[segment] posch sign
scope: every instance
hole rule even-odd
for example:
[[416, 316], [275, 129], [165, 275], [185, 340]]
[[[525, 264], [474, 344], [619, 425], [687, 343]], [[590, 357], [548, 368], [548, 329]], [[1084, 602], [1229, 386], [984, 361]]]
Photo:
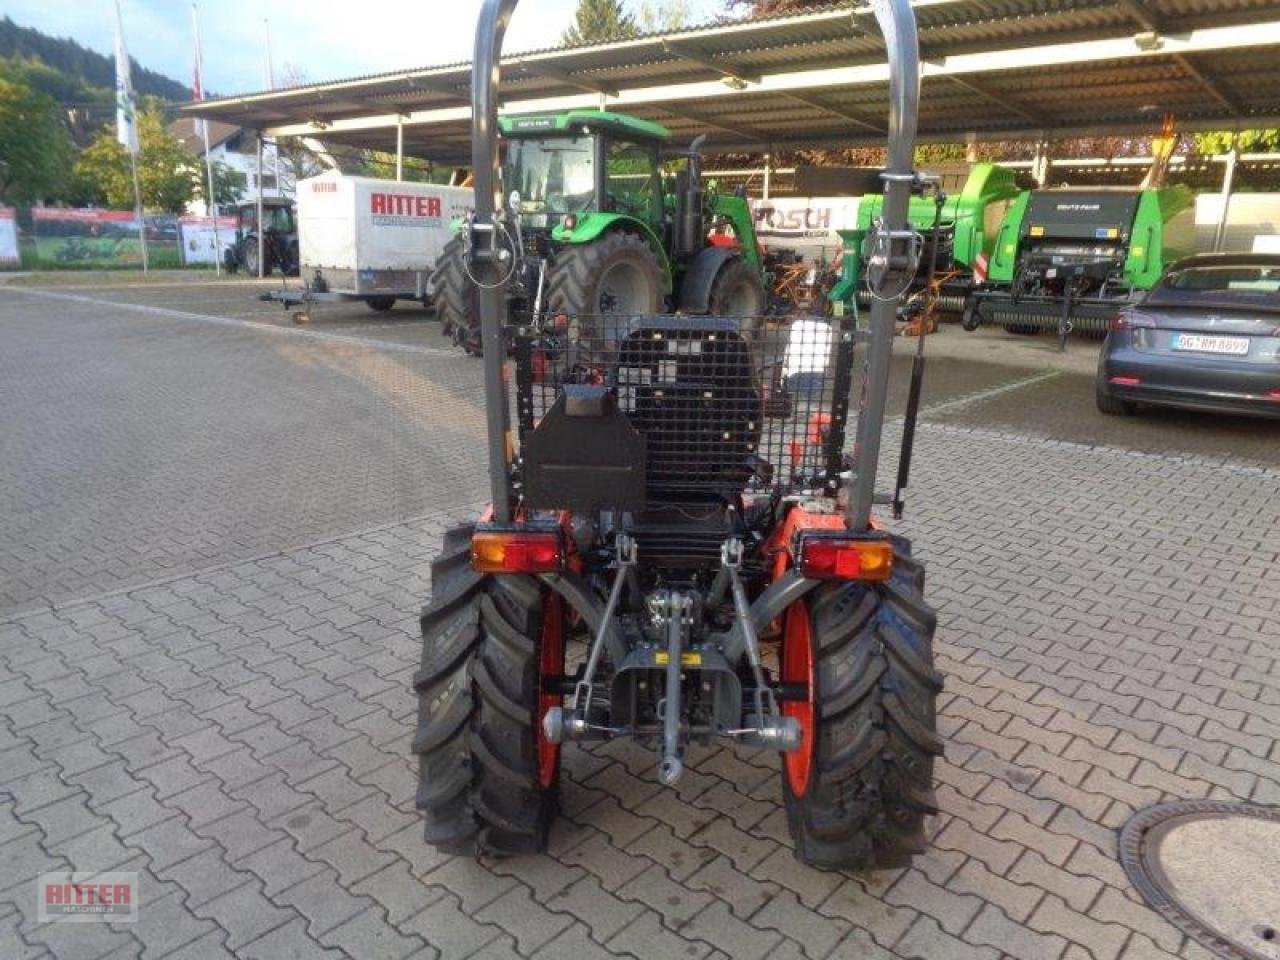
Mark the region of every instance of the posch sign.
[[134, 872], [60, 872], [40, 874], [37, 881], [38, 922], [137, 922], [139, 902], [138, 874]]

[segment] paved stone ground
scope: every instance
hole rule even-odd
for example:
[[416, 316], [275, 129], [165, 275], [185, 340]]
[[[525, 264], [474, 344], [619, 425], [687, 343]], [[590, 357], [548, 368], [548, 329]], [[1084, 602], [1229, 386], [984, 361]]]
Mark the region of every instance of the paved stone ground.
[[[938, 767], [940, 814], [930, 823], [931, 849], [910, 869], [858, 877], [803, 868], [790, 856], [773, 758], [728, 749], [699, 753], [674, 792], [653, 783], [653, 756], [622, 743], [566, 751], [565, 813], [546, 857], [479, 863], [442, 857], [420, 843], [407, 750], [414, 706], [407, 685], [418, 655], [414, 621], [442, 529], [468, 514], [469, 473], [454, 490], [421, 473], [424, 500], [370, 501], [369, 513], [344, 514], [310, 546], [262, 545], [307, 530], [302, 519], [210, 557], [193, 552], [163, 581], [117, 590], [87, 577], [84, 591], [10, 603], [0, 639], [0, 957], [552, 957], [1043, 958], [1068, 960], [1210, 956], [1139, 903], [1114, 859], [1116, 829], [1136, 807], [1178, 797], [1222, 797], [1280, 804], [1280, 471], [1190, 456], [1155, 456], [953, 424], [955, 402], [922, 428], [909, 522], [939, 611], [938, 664], [949, 677], [940, 715], [948, 756]], [[390, 419], [422, 413], [359, 368], [339, 375], [320, 358], [337, 350], [428, 365], [440, 358], [295, 337], [271, 366], [238, 341], [263, 334], [144, 315], [107, 316], [134, 356], [201, 357], [229, 386], [200, 408], [221, 430], [299, 379], [320, 420], [351, 401], [343, 377], [380, 398], [327, 431], [326, 444], [363, 444]], [[35, 874], [58, 869], [139, 871], [142, 913], [136, 925], [35, 923]], [[201, 422], [173, 387], [150, 402], [166, 424], [136, 442], [176, 444], [171, 432]], [[106, 363], [124, 393], [163, 373], [163, 363], [136, 369], [114, 355], [79, 358], [79, 370]], [[103, 468], [74, 462], [46, 473], [39, 460], [31, 474], [4, 476], [4, 497], [31, 497], [29, 480]], [[155, 505], [179, 519], [211, 509], [212, 498], [175, 510], [184, 488], [177, 470]], [[49, 334], [1, 314], [5, 346]], [[424, 436], [457, 420], [458, 409], [426, 405]], [[399, 446], [412, 473], [431, 463], [416, 439]], [[114, 515], [88, 500], [80, 515], [91, 532]], [[445, 360], [421, 374], [429, 385], [459, 373]], [[224, 416], [241, 380], [261, 392]], [[334, 502], [359, 482], [341, 469], [332, 478]], [[39, 455], [38, 436], [2, 452]], [[141, 346], [129, 323], [157, 326]], [[73, 301], [63, 322], [88, 324]]]

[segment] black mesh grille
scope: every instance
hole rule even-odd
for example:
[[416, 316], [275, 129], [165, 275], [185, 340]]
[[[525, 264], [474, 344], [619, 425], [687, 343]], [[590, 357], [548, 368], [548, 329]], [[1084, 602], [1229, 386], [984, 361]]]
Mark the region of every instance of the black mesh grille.
[[852, 362], [851, 319], [802, 316], [782, 318], [637, 317], [559, 317], [541, 332], [522, 332], [515, 340], [518, 420], [521, 437], [534, 428], [566, 383], [605, 384], [616, 393], [619, 408], [646, 440], [646, 484], [649, 497], [658, 502], [731, 497], [744, 490], [831, 493], [837, 488], [845, 433]]

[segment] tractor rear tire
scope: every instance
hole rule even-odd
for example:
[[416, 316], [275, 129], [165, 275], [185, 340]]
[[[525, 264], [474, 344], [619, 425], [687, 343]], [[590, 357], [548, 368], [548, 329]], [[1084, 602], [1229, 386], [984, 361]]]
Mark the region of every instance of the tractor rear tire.
[[633, 233], [613, 231], [588, 244], [563, 246], [556, 249], [547, 274], [547, 305], [551, 313], [579, 319], [580, 336], [587, 338], [606, 336], [614, 340], [613, 331], [600, 329], [590, 320], [603, 315], [623, 317], [651, 315], [662, 312], [665, 298], [665, 282], [663, 270], [654, 252], [643, 238]]
[[719, 316], [752, 318], [761, 316], [765, 312], [766, 296], [758, 271], [752, 269], [743, 257], [735, 257], [726, 262], [717, 273], [713, 282], [708, 300], [710, 316]]
[[[256, 237], [249, 236], [243, 245], [242, 258], [247, 276], [254, 278], [259, 277], [259, 251]], [[268, 269], [263, 271], [263, 276], [269, 276], [272, 271]], [[268, 254], [267, 264], [269, 268], [270, 262]]]
[[784, 618], [782, 682], [804, 682], [811, 668], [812, 688], [808, 702], [786, 701], [783, 711], [800, 718], [810, 747], [785, 755], [782, 774], [784, 802], [797, 859], [822, 868], [862, 870], [902, 867], [925, 848], [925, 816], [937, 812], [932, 783], [933, 759], [944, 752], [936, 730], [935, 702], [943, 680], [933, 667], [932, 641], [937, 617], [923, 599], [924, 569], [910, 558], [910, 542], [896, 537], [892, 579], [882, 584], [826, 583], [789, 608]]
[[[423, 644], [421, 665], [412, 682], [418, 697], [418, 723], [411, 750], [420, 757], [416, 807], [425, 814], [424, 839], [445, 853], [468, 855], [486, 853], [504, 855], [542, 852], [558, 808], [559, 750], [541, 735], [541, 717], [548, 703], [540, 681], [544, 670], [563, 671], [561, 600], [527, 575], [479, 575], [470, 566], [471, 525], [448, 530], [442, 551], [432, 566], [432, 598], [421, 617]], [[546, 656], [559, 654], [560, 664], [547, 664]]]
[[464, 262], [463, 236], [455, 235], [445, 245], [435, 265], [433, 302], [437, 317], [442, 323], [442, 332], [471, 355], [479, 355], [481, 349], [480, 321], [477, 286], [468, 277]]

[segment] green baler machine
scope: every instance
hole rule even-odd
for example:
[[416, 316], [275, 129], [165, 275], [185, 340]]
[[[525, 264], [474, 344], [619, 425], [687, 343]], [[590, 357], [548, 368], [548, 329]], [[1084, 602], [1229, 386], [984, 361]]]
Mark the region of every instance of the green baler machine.
[[965, 305], [964, 326], [971, 330], [985, 323], [995, 323], [1020, 334], [1055, 328], [1062, 340], [1071, 329], [1102, 333], [1117, 309], [1156, 284], [1164, 268], [1164, 224], [1188, 203], [1184, 189], [1160, 190], [1069, 188], [1023, 192], [1011, 204], [995, 239], [986, 278], [979, 280]]
[[[955, 274], [942, 282], [938, 308], [945, 312], [960, 313], [973, 282], [973, 273], [981, 255], [991, 256], [1004, 208], [1019, 195], [1015, 171], [986, 162], [974, 165], [960, 193], [947, 196], [942, 209], [937, 238], [932, 235], [936, 212], [934, 197], [912, 196], [908, 213], [909, 221], [925, 237], [925, 245], [913, 291], [926, 284], [927, 267], [931, 260], [931, 244], [938, 243], [937, 267], [939, 275]], [[867, 299], [866, 290], [860, 290], [864, 240], [882, 211], [883, 199], [878, 193], [860, 198], [856, 228], [840, 231], [844, 252], [841, 279], [829, 294], [833, 303], [850, 309], [855, 297], [865, 306]]]

